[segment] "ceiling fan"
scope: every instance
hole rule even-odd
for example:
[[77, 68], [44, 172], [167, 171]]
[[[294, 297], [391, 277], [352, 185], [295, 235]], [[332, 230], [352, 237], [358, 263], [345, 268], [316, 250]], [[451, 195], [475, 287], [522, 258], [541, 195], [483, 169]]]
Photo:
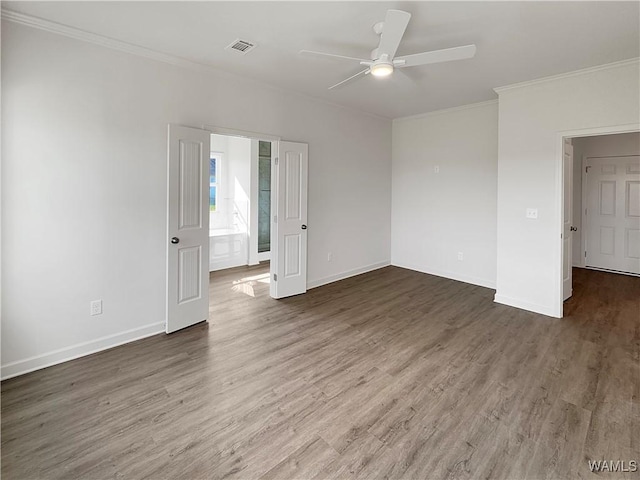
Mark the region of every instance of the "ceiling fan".
[[370, 73], [377, 77], [383, 77], [391, 75], [395, 69], [472, 58], [476, 52], [476, 45], [469, 45], [419, 53], [415, 54], [396, 57], [395, 55], [411, 17], [410, 13], [398, 10], [388, 10], [384, 22], [378, 22], [373, 27], [374, 32], [381, 37], [378, 47], [371, 52], [371, 60], [364, 59], [329, 53], [305, 50], [300, 50], [301, 54], [317, 55], [356, 61], [367, 68], [348, 78], [330, 87], [329, 90], [333, 89], [359, 77]]

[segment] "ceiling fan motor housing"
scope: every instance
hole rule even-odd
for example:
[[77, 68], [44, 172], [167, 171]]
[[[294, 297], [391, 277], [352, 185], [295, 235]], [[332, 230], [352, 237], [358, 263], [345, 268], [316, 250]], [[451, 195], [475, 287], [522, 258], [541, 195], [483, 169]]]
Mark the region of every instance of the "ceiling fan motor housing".
[[381, 35], [384, 27], [384, 22], [382, 21], [375, 23], [372, 28], [376, 35]]

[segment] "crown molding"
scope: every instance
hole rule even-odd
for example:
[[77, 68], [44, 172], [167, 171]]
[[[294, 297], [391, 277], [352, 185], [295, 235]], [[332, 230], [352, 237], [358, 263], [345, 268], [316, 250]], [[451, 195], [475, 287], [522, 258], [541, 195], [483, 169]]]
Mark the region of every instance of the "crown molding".
[[380, 120], [391, 121], [391, 118], [381, 115], [340, 104], [304, 93], [287, 89], [222, 70], [207, 64], [203, 64], [173, 55], [164, 53], [83, 30], [29, 15], [2, 8], [0, 12], [0, 17], [4, 20], [56, 34], [97, 45], [114, 50], [189, 69], [235, 80], [240, 80], [275, 91], [292, 95], [361, 115]]
[[447, 114], [453, 113], [461, 111], [493, 105], [498, 105], [498, 99], [494, 99], [486, 101], [463, 105], [439, 110], [432, 111], [420, 114], [397, 118], [393, 120], [394, 123], [407, 121], [425, 118]]
[[494, 88], [495, 93], [500, 94], [514, 90], [551, 82], [558, 80], [586, 75], [596, 72], [636, 65], [640, 65], [640, 58], [637, 57], [629, 59], [573, 71], [565, 73], [522, 82]]
[[208, 71], [216, 73], [221, 73], [215, 68], [179, 57], [162, 53], [157, 51], [79, 29], [40, 18], [27, 15], [6, 9], [2, 7], [1, 14], [2, 19], [41, 30], [112, 49], [170, 64], [202, 71]]

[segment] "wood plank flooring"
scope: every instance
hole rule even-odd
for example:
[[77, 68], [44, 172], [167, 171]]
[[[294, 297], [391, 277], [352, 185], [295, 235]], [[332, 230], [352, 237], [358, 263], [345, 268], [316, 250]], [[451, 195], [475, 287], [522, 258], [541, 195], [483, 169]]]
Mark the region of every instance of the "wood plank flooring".
[[211, 274], [211, 321], [168, 336], [160, 335], [2, 382], [2, 478], [7, 479], [118, 479], [327, 479], [331, 478], [450, 479], [525, 479], [640, 478], [640, 472], [591, 473], [586, 460], [640, 461], [640, 278], [574, 269], [574, 296], [566, 304], [567, 317], [557, 320], [493, 303], [492, 290], [393, 267], [389, 267], [309, 291], [306, 295], [277, 301], [269, 298], [266, 269], [262, 267], [237, 269]]

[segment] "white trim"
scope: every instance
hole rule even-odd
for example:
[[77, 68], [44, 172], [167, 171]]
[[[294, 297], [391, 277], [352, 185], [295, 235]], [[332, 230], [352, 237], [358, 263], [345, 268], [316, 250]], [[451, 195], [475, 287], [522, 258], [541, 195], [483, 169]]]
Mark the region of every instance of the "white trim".
[[561, 74], [549, 76], [517, 83], [499, 87], [492, 89], [499, 95], [506, 92], [535, 85], [551, 82], [562, 79], [585, 75], [600, 71], [624, 67], [640, 63], [640, 58], [636, 57], [630, 59], [577, 70]]
[[257, 261], [260, 263], [270, 261], [271, 254], [270, 249], [269, 251], [261, 252], [260, 251], [257, 255]]
[[502, 295], [496, 294], [494, 297], [494, 302], [504, 305], [521, 309], [555, 318], [561, 318], [561, 314], [552, 307], [529, 302]]
[[569, 138], [580, 137], [597, 136], [604, 135], [640, 132], [640, 123], [634, 123], [630, 124], [612, 125], [588, 128], [574, 130], [562, 131], [557, 133], [563, 137], [571, 137]]
[[212, 272], [249, 265], [247, 261], [245, 261], [234, 259], [226, 260], [210, 261], [209, 266], [209, 272]]
[[160, 322], [147, 325], [115, 334], [102, 337], [97, 339], [56, 350], [48, 353], [16, 361], [6, 364], [1, 367], [1, 379], [4, 380], [54, 365], [59, 364], [141, 339], [158, 334], [164, 333], [165, 329], [165, 322]]
[[431, 117], [440, 115], [453, 113], [461, 111], [493, 105], [498, 105], [498, 99], [491, 100], [454, 107], [438, 110], [428, 112], [409, 116], [401, 117], [393, 119], [393, 122], [401, 122]]
[[2, 19], [30, 27], [82, 41], [98, 45], [115, 50], [147, 58], [165, 63], [202, 71], [209, 71], [217, 73], [223, 73], [215, 68], [176, 56], [162, 53], [157, 51], [104, 36], [96, 34], [90, 32], [66, 25], [2, 8], [1, 13]]
[[[580, 262], [579, 267], [585, 267], [586, 263], [586, 251], [587, 247], [586, 236], [586, 229], [587, 221], [585, 211], [587, 203], [587, 191], [586, 187], [588, 182], [587, 175], [585, 168], [587, 159], [585, 155], [582, 155], [581, 170], [581, 216], [580, 239], [580, 245], [581, 249], [580, 254]], [[574, 187], [575, 189], [575, 182]]]
[[440, 277], [475, 285], [496, 290], [496, 282], [494, 281], [477, 277], [436, 269], [429, 267], [424, 267], [420, 266], [403, 264], [392, 262], [392, 265], [402, 268]]
[[311, 289], [351, 277], [369, 272], [386, 267], [390, 265], [390, 261], [384, 261], [340, 273], [326, 277], [317, 280], [307, 281], [307, 290]]
[[[274, 214], [274, 209], [277, 210], [278, 201], [277, 194], [277, 174], [276, 161], [279, 157], [280, 147], [280, 141], [272, 143], [271, 158], [271, 177], [270, 230], [270, 245], [271, 249], [270, 270], [270, 279], [274, 279], [277, 274], [278, 250], [276, 231], [277, 226], [273, 220], [277, 217]], [[271, 298], [277, 298], [276, 291], [277, 286], [275, 281], [270, 281], [269, 294]], [[304, 260], [308, 262], [308, 249], [307, 252], [307, 258]], [[307, 277], [307, 290], [309, 287]]]
[[[640, 131], [640, 123], [632, 124], [613, 125], [573, 130], [561, 131], [556, 133], [556, 170], [555, 174], [556, 180], [555, 196], [556, 228], [556, 233], [558, 241], [554, 250], [555, 280], [554, 284], [555, 298], [554, 305], [561, 319], [564, 304], [563, 297], [563, 243], [562, 239], [564, 210], [563, 206], [564, 186], [563, 178], [564, 166], [564, 153], [563, 149], [565, 138], [605, 135], [635, 132]], [[582, 226], [582, 232], [584, 232], [584, 226]]]
[[582, 159], [581, 171], [582, 177], [582, 207], [581, 216], [582, 220], [581, 229], [581, 263], [580, 267], [585, 268], [596, 268], [592, 267], [587, 267], [586, 261], [587, 243], [587, 237], [586, 233], [588, 228], [588, 217], [585, 212], [588, 201], [588, 176], [586, 170], [586, 165], [589, 158], [598, 158], [596, 157], [588, 157], [583, 154]]
[[256, 132], [238, 129], [235, 129], [210, 125], [203, 125], [202, 128], [209, 131], [213, 134], [230, 136], [246, 138], [254, 140], [271, 141], [280, 141], [281, 137], [275, 135]]
[[[554, 275], [554, 297], [552, 311], [549, 315], [562, 318], [563, 314], [564, 296], [564, 279], [563, 270], [564, 248], [563, 242], [564, 226], [564, 148], [566, 136], [559, 136], [560, 142], [557, 146], [556, 151], [556, 155], [559, 160], [556, 165], [555, 180], [555, 186], [554, 211], [559, 213], [558, 217], [559, 229], [556, 234], [559, 241], [557, 248], [553, 250], [553, 264], [557, 267], [556, 275]], [[534, 303], [532, 308], [524, 308], [539, 313], [548, 314], [543, 311], [537, 310]], [[517, 305], [506, 303], [513, 306]], [[508, 299], [510, 297], [503, 297]]]
[[640, 277], [640, 274], [637, 274], [633, 272], [627, 272], [614, 270], [591, 266], [586, 266], [587, 265], [578, 268], [583, 268], [589, 270], [598, 271], [606, 273], [636, 277]]
[[320, 103], [381, 120], [391, 121], [390, 117], [385, 116], [343, 105], [307, 94], [292, 90], [288, 90], [271, 84], [218, 69], [210, 65], [200, 63], [173, 55], [164, 53], [79, 29], [51, 21], [2, 8], [1, 13], [2, 19], [55, 34], [94, 44], [111, 49], [169, 64], [202, 72], [211, 73], [219, 77], [224, 77], [234, 79], [241, 79], [245, 82], [304, 98]]
[[[259, 264], [259, 259], [257, 258], [258, 248], [259, 214], [259, 140], [251, 138], [250, 155], [250, 159], [249, 163], [250, 169], [250, 185], [249, 200], [248, 229], [249, 233], [247, 245], [247, 257], [249, 265], [255, 265]], [[270, 221], [271, 212], [269, 215], [269, 223]], [[271, 177], [269, 181], [271, 187]], [[272, 146], [274, 142], [270, 142]]]

